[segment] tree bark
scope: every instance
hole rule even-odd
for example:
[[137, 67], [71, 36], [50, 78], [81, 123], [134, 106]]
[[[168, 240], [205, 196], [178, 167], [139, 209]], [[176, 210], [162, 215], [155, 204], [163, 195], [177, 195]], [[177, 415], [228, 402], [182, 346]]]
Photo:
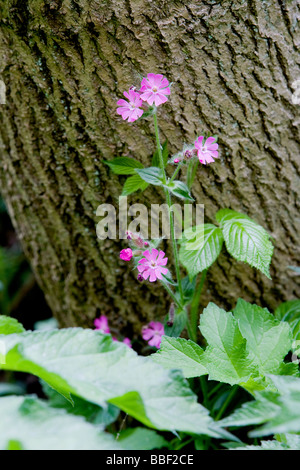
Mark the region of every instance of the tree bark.
[[[199, 169], [193, 192], [196, 202], [205, 204], [205, 220], [213, 223], [215, 211], [226, 207], [245, 213], [266, 228], [272, 236], [275, 248], [271, 268], [271, 281], [255, 270], [232, 259], [225, 251], [209, 273], [202, 305], [212, 301], [231, 309], [239, 296], [272, 309], [281, 302], [297, 296], [297, 278], [287, 266], [297, 265], [299, 180], [299, 106], [292, 103], [293, 82], [300, 77], [299, 34], [299, 2], [285, 0], [196, 1], [190, 0], [2, 0], [0, 41], [1, 47], [0, 77], [7, 86], [7, 103], [0, 106], [1, 190], [26, 253], [53, 312], [63, 326], [91, 326], [94, 318], [101, 313], [109, 315], [117, 328], [135, 334], [149, 318], [157, 318], [168, 309], [169, 301], [159, 287], [138, 284], [134, 273], [119, 260], [120, 241], [99, 241], [96, 236], [96, 207], [105, 201], [116, 205], [123, 181], [101, 162], [119, 156], [133, 156], [148, 166], [155, 147], [152, 120], [129, 124], [116, 115], [116, 102], [131, 85], [139, 85], [140, 77], [152, 72], [164, 74], [173, 83], [170, 101], [158, 110], [163, 139], [168, 139], [172, 153], [181, 150], [183, 142], [191, 143], [206, 130], [218, 135], [221, 158], [215, 164]], [[144, 194], [131, 196], [128, 202], [160, 202], [158, 195], [148, 189]]]

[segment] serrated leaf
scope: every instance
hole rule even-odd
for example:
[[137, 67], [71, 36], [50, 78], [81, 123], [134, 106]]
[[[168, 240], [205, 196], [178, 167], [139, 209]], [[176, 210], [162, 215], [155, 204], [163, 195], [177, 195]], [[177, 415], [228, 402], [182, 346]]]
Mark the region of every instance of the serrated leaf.
[[127, 196], [139, 190], [143, 191], [150, 185], [144, 181], [139, 175], [135, 174], [135, 175], [128, 177], [123, 187], [122, 194], [120, 195], [124, 196]]
[[136, 168], [141, 169], [145, 167], [138, 161], [132, 158], [126, 157], [118, 157], [110, 161], [104, 161], [105, 164], [109, 166], [114, 173], [120, 175], [133, 175], [135, 174], [135, 170]]
[[52, 408], [43, 401], [32, 397], [28, 398], [14, 397], [0, 398], [0, 449], [4, 450], [8, 448], [17, 448], [11, 443], [18, 443], [18, 447], [27, 450], [120, 450], [122, 448], [112, 436], [99, 430], [96, 426], [86, 422], [82, 417], [70, 415], [64, 410], [60, 410]]
[[8, 317], [4, 315], [0, 315], [0, 336], [1, 334], [5, 335], [9, 335], [15, 333], [21, 333], [25, 331], [23, 326], [15, 319], [11, 317]]
[[180, 369], [183, 373], [184, 377], [188, 378], [193, 377], [198, 377], [207, 374], [207, 370], [203, 365], [201, 360], [204, 352], [202, 348], [192, 341], [181, 338], [173, 338], [164, 336], [159, 350], [156, 354], [152, 355], [153, 360], [157, 363], [168, 369]]
[[243, 337], [239, 329], [237, 320], [233, 317], [232, 313], [227, 313], [211, 302], [203, 312], [200, 318], [200, 330], [208, 344], [202, 359], [203, 365], [207, 368], [210, 379], [231, 384], [239, 384], [247, 389], [247, 383], [252, 375], [257, 375], [258, 371], [249, 357], [246, 346], [246, 341]]
[[216, 218], [220, 225], [222, 230], [228, 252], [239, 261], [245, 262], [258, 269], [266, 275], [270, 280], [269, 268], [273, 251], [273, 247], [270, 241], [270, 236], [263, 227], [259, 225], [247, 216], [229, 209], [222, 209], [216, 214]]
[[205, 434], [216, 437], [227, 434], [209, 416], [207, 410], [197, 403], [197, 398], [189, 388], [187, 383], [179, 371], [168, 371], [153, 362], [150, 358], [138, 356], [133, 350], [121, 343], [113, 341], [109, 335], [105, 335], [98, 331], [76, 328], [45, 332], [29, 332], [17, 335], [0, 336], [7, 352], [5, 364], [0, 364], [0, 368], [31, 373], [41, 378], [66, 397], [71, 394], [101, 406], [108, 402], [118, 407], [138, 420], [148, 426], [163, 430], [177, 430], [190, 433]]
[[274, 317], [268, 310], [247, 302], [240, 298], [234, 310], [234, 316], [238, 321], [240, 330], [243, 336], [247, 341], [247, 350], [250, 356], [259, 367], [260, 372], [264, 374], [271, 373], [280, 373], [280, 368], [284, 358], [291, 348], [291, 333], [289, 325], [278, 321]]
[[180, 262], [184, 265], [191, 277], [195, 276], [199, 273], [210, 267], [215, 261], [221, 252], [223, 241], [223, 237], [221, 229], [212, 224], [203, 224], [185, 230], [183, 236], [179, 253]]
[[158, 186], [162, 186], [164, 184], [162, 183], [163, 175], [162, 170], [156, 167], [148, 167], [150, 168], [137, 169], [135, 170], [142, 179], [147, 183]]

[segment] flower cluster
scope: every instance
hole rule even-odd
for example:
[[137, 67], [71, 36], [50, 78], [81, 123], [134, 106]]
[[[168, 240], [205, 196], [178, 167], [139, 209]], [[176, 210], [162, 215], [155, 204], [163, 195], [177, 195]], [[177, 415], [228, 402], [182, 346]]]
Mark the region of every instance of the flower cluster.
[[182, 162], [186, 162], [195, 157], [199, 159], [200, 163], [205, 165], [208, 163], [214, 162], [214, 158], [218, 158], [218, 145], [215, 137], [209, 137], [205, 140], [204, 136], [199, 136], [194, 143], [194, 146], [189, 146], [185, 148], [179, 153], [175, 155], [171, 161], [175, 164], [178, 164]]
[[128, 91], [123, 93], [127, 100], [121, 99], [117, 102], [118, 107], [117, 109], [117, 113], [122, 116], [123, 120], [128, 120], [128, 122], [133, 122], [142, 116], [144, 112], [142, 108], [141, 108], [145, 102], [150, 106], [158, 106], [164, 103], [168, 100], [168, 95], [170, 95], [170, 85], [168, 80], [160, 74], [149, 73], [146, 78], [142, 78], [141, 86], [139, 91], [132, 87]]
[[[95, 329], [101, 331], [102, 333], [109, 334], [110, 332], [110, 330], [108, 324], [108, 320], [106, 316], [102, 315], [100, 317], [95, 319], [94, 322]], [[123, 343], [127, 345], [127, 346], [131, 348], [131, 342], [129, 338], [124, 338]], [[118, 341], [118, 339], [114, 337], [111, 338], [115, 341]]]

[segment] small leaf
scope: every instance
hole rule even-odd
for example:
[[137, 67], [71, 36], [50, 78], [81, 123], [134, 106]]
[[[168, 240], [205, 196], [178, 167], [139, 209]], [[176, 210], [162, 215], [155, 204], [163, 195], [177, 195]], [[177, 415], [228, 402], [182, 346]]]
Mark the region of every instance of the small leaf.
[[104, 161], [105, 164], [109, 166], [114, 173], [120, 175], [131, 175], [135, 174], [135, 169], [137, 168], [142, 169], [143, 165], [138, 161], [132, 158], [126, 157], [118, 157], [111, 161]]
[[171, 337], [175, 337], [175, 338], [179, 337], [181, 333], [184, 329], [186, 325], [187, 319], [187, 315], [185, 311], [185, 310], [178, 311], [178, 308], [175, 312], [174, 321], [172, 326], [168, 326], [167, 323], [168, 319], [168, 315], [165, 320], [164, 331], [166, 336]]
[[21, 333], [25, 331], [24, 327], [19, 323], [16, 319], [2, 315], [0, 315], [0, 334], [7, 335], [13, 334], [16, 333]]
[[135, 174], [135, 175], [128, 177], [123, 187], [122, 194], [120, 195], [124, 196], [127, 196], [139, 190], [143, 191], [150, 185], [144, 181], [139, 175]]
[[216, 218], [220, 225], [222, 230], [228, 252], [239, 261], [245, 262], [258, 269], [270, 279], [269, 268], [273, 251], [273, 246], [269, 239], [270, 236], [263, 227], [262, 227], [245, 215], [229, 209], [222, 209], [216, 214]]
[[163, 176], [162, 170], [156, 167], [148, 167], [150, 168], [137, 169], [135, 170], [142, 179], [146, 182], [153, 185], [162, 186], [162, 182]]
[[181, 199], [187, 200], [190, 201], [194, 201], [194, 200], [190, 194], [189, 188], [188, 188], [186, 184], [181, 181], [177, 180], [173, 181], [173, 182], [166, 185], [165, 186], [171, 193]]
[[[162, 146], [162, 154], [163, 158], [164, 166], [166, 166], [168, 161], [168, 141], [165, 141], [163, 145]], [[159, 167], [160, 169], [160, 161], [158, 151], [157, 149], [153, 156], [152, 161], [152, 166], [155, 167]]]
[[211, 266], [215, 261], [221, 252], [223, 241], [223, 236], [221, 230], [213, 224], [202, 224], [188, 229], [184, 231], [179, 254], [180, 261], [187, 270], [190, 276], [193, 277]]

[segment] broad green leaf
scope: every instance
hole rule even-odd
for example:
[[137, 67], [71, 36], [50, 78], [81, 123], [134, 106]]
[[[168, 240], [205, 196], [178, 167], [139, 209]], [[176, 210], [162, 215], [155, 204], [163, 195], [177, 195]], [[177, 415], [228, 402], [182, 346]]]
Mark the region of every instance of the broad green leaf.
[[210, 379], [231, 384], [239, 384], [245, 388], [251, 387], [254, 385], [251, 380], [247, 383], [252, 376], [258, 374], [257, 367], [254, 366], [253, 361], [249, 356], [246, 346], [246, 341], [243, 337], [239, 329], [237, 320], [233, 317], [232, 313], [228, 313], [218, 307], [211, 302], [203, 312], [200, 318], [200, 330], [207, 341], [208, 345], [202, 357], [202, 364], [207, 368]]
[[114, 342], [111, 337], [98, 331], [76, 328], [45, 332], [31, 332], [0, 337], [7, 351], [5, 364], [0, 365], [0, 368], [31, 373], [41, 378], [62, 394], [70, 399], [70, 394], [83, 398], [89, 402], [104, 406], [108, 402], [118, 407], [147, 426], [163, 430], [177, 430], [189, 433], [204, 434], [217, 437], [226, 434], [209, 416], [207, 410], [197, 403], [197, 398], [189, 388], [187, 383], [179, 371], [168, 371], [154, 362], [150, 357], [142, 357], [122, 343]]
[[191, 195], [189, 189], [184, 182], [177, 180], [174, 181], [165, 185], [165, 186], [172, 194], [181, 199], [187, 200], [190, 201], [194, 201], [194, 199]]
[[23, 327], [16, 319], [2, 315], [0, 315], [0, 336], [1, 334], [6, 335], [8, 335], [16, 333], [21, 333], [25, 331]]
[[132, 429], [128, 429], [120, 433], [118, 441], [119, 445], [126, 450], [145, 450], [160, 449], [164, 447], [168, 447], [168, 442], [161, 436], [155, 431], [139, 427], [137, 427]]
[[135, 175], [128, 177], [123, 187], [122, 194], [120, 195], [124, 196], [127, 196], [139, 190], [143, 191], [150, 185], [144, 181], [139, 175], [135, 174]]
[[153, 185], [162, 186], [163, 173], [161, 169], [156, 167], [148, 167], [150, 168], [137, 169], [135, 170], [138, 174], [145, 182]]
[[143, 165], [135, 159], [127, 157], [120, 157], [116, 158], [111, 161], [104, 161], [105, 164], [109, 166], [114, 173], [120, 175], [134, 175], [135, 173], [135, 169], [137, 168], [142, 169]]
[[209, 268], [215, 261], [221, 252], [223, 241], [223, 236], [221, 230], [213, 224], [203, 224], [185, 230], [183, 236], [179, 253], [180, 262], [184, 265], [191, 277], [193, 277], [204, 270]]
[[282, 303], [277, 307], [274, 313], [275, 316], [278, 320], [283, 321], [290, 322], [292, 321], [300, 318], [300, 299], [295, 299], [290, 301]]
[[264, 374], [271, 373], [280, 373], [280, 368], [283, 360], [291, 348], [291, 332], [288, 323], [279, 322], [268, 310], [239, 299], [234, 310], [234, 317], [238, 320], [239, 328], [243, 336], [247, 341], [247, 350], [250, 356], [259, 367], [260, 372]]
[[122, 448], [112, 435], [102, 432], [95, 426], [85, 421], [82, 417], [70, 415], [65, 411], [52, 408], [43, 401], [32, 397], [28, 398], [11, 396], [11, 397], [0, 398], [0, 450], [20, 448], [27, 450], [120, 450]]
[[203, 349], [191, 340], [187, 340], [183, 338], [173, 338], [165, 336], [162, 339], [161, 348], [156, 354], [152, 355], [153, 360], [157, 363], [168, 369], [180, 369], [186, 378], [201, 376], [207, 374], [207, 370], [203, 365], [201, 360], [203, 355]]
[[[168, 141], [165, 141], [163, 145], [162, 146], [162, 153], [164, 165], [165, 166], [167, 165], [168, 157]], [[158, 151], [157, 149], [153, 156], [152, 161], [152, 166], [155, 167], [159, 167], [160, 169], [160, 161]]]
[[269, 239], [270, 237], [266, 230], [244, 214], [239, 213], [229, 209], [222, 209], [216, 214], [216, 218], [221, 227], [228, 252], [239, 261], [245, 262], [258, 269], [271, 279], [269, 272], [269, 268], [273, 251], [273, 246]]

